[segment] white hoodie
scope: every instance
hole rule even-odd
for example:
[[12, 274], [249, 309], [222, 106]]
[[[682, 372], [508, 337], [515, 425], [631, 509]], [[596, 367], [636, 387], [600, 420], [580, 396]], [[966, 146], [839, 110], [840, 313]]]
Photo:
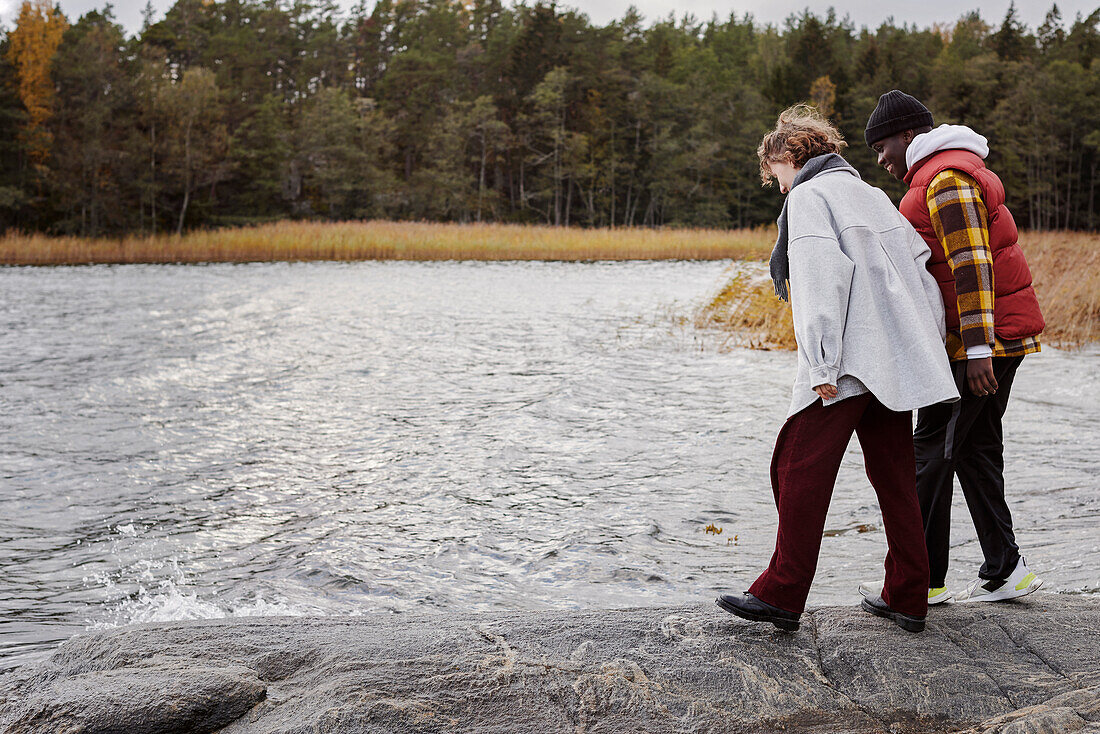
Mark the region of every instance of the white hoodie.
[[977, 133], [967, 126], [942, 124], [932, 130], [914, 137], [906, 152], [906, 164], [909, 169], [919, 161], [939, 151], [951, 149], [960, 149], [969, 151], [984, 159], [988, 156], [989, 151], [987, 138]]
[[[929, 156], [942, 150], [957, 149], [969, 151], [984, 159], [988, 156], [989, 151], [987, 138], [977, 133], [967, 126], [942, 124], [933, 130], [915, 136], [906, 151], [906, 165], [909, 170], [918, 162]], [[979, 359], [992, 356], [992, 348], [988, 345], [971, 346], [966, 349], [967, 359]]]

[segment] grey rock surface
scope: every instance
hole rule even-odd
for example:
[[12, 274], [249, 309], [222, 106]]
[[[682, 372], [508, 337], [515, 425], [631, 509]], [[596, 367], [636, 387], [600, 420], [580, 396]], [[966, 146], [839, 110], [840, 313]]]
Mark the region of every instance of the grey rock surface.
[[396, 615], [331, 618], [247, 618], [140, 625], [77, 637], [58, 648], [49, 660], [0, 676], [0, 732], [66, 734], [81, 732], [269, 734], [444, 732], [586, 733], [611, 732], [971, 732], [975, 734], [1033, 734], [1063, 732], [1100, 733], [1100, 599], [1041, 594], [1016, 603], [953, 605], [931, 609], [927, 630], [915, 636], [853, 607], [812, 609], [794, 635], [733, 617], [709, 604], [612, 610]]

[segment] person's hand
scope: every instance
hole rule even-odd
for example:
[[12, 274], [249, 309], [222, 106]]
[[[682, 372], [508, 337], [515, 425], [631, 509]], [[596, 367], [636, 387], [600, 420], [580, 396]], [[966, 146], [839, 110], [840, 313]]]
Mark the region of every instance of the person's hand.
[[817, 393], [823, 400], [832, 399], [837, 396], [837, 390], [836, 386], [826, 384], [813, 388], [815, 393]]
[[968, 360], [966, 369], [968, 386], [972, 394], [976, 396], [984, 396], [994, 394], [998, 388], [998, 384], [994, 375], [991, 356], [985, 358]]

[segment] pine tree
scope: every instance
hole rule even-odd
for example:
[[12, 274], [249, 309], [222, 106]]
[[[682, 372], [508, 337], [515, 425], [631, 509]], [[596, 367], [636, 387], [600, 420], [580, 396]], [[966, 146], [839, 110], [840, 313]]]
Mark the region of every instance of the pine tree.
[[24, 160], [25, 150], [18, 133], [26, 125], [27, 115], [17, 95], [17, 80], [16, 71], [9, 52], [10, 40], [5, 37], [0, 39], [0, 232], [19, 225], [21, 218], [31, 200], [31, 195], [26, 187]]
[[128, 77], [121, 51], [124, 46], [123, 30], [109, 15], [92, 10], [66, 31], [57, 52], [54, 67], [57, 93], [56, 114], [50, 124], [53, 141], [53, 187], [61, 217], [54, 226], [62, 231], [91, 236], [125, 231], [129, 226], [128, 215], [137, 213], [125, 205], [138, 195], [126, 175], [128, 160], [135, 152], [127, 148], [129, 130], [135, 121], [129, 116], [133, 108]]

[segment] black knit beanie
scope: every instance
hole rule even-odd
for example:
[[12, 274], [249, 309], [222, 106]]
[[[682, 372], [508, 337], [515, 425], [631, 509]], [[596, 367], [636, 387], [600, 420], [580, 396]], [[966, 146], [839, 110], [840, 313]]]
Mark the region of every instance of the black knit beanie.
[[910, 95], [895, 89], [880, 96], [877, 106], [868, 120], [865, 131], [865, 137], [868, 147], [883, 139], [905, 130], [933, 126], [933, 115], [920, 101]]

